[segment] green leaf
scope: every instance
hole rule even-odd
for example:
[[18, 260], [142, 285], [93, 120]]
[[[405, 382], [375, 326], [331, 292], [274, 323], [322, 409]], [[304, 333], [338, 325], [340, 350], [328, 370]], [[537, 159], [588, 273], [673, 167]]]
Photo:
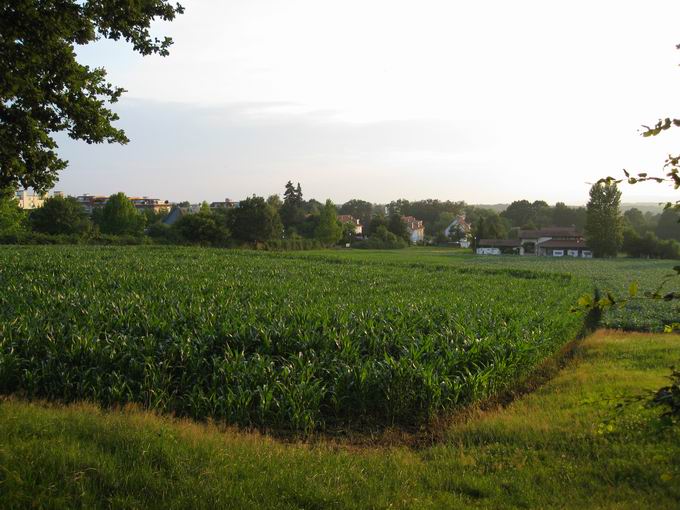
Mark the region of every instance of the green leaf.
[[639, 285], [637, 281], [632, 281], [629, 287], [629, 293], [630, 297], [636, 297], [636, 296], [638, 292]]
[[589, 307], [593, 305], [593, 300], [592, 296], [588, 294], [584, 294], [578, 299], [577, 304], [580, 307]]

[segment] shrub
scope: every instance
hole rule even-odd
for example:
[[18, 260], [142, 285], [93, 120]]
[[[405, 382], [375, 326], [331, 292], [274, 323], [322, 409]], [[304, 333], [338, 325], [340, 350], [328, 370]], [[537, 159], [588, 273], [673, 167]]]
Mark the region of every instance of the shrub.
[[626, 229], [624, 232], [622, 250], [632, 257], [658, 258], [669, 259], [676, 259], [680, 258], [680, 243], [674, 240], [667, 240], [659, 239], [655, 234], [648, 232], [641, 236], [634, 229]]

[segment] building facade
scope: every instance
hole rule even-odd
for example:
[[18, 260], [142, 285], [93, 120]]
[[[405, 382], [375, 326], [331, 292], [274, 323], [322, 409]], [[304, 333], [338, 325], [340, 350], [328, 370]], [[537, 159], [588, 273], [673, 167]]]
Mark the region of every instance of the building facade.
[[472, 228], [471, 224], [467, 222], [465, 214], [461, 214], [456, 217], [447, 227], [444, 231], [444, 236], [456, 242], [458, 242], [461, 247], [466, 248], [470, 248], [470, 240], [472, 233]]
[[361, 224], [360, 220], [355, 218], [351, 215], [345, 215], [338, 215], [337, 218], [338, 221], [343, 224], [348, 223], [352, 223], [354, 226], [354, 234], [360, 237], [363, 233], [363, 227]]
[[210, 203], [209, 207], [212, 209], [231, 209], [236, 208], [240, 205], [238, 201], [232, 201], [231, 199], [227, 198], [224, 201], [220, 202], [214, 202]]
[[512, 254], [531, 256], [545, 256], [560, 257], [565, 256], [587, 258], [593, 258], [592, 250], [588, 247], [582, 234], [573, 227], [550, 227], [550, 228], [530, 230], [519, 230], [517, 239], [481, 239], [477, 241], [476, 253], [482, 255], [489, 255]]
[[[164, 212], [169, 212], [172, 207], [168, 200], [162, 201], [159, 199], [147, 197], [128, 197], [138, 211], [142, 212], [146, 210], [152, 210], [157, 213]], [[110, 197], [109, 196], [84, 194], [76, 197], [76, 199], [81, 205], [87, 214], [92, 214], [97, 209], [101, 208], [106, 204]]]
[[402, 220], [406, 225], [409, 235], [411, 243], [415, 243], [423, 241], [425, 236], [423, 221], [419, 220], [412, 216], [402, 216]]

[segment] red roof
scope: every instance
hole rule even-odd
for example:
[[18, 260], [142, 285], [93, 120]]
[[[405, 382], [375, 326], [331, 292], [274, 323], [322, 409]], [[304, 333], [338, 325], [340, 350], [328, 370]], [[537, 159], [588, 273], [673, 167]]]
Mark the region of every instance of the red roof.
[[575, 227], [550, 227], [546, 228], [533, 230], [519, 230], [519, 238], [528, 239], [536, 239], [542, 237], [572, 237], [576, 238], [581, 237], [581, 234], [577, 231]]
[[337, 220], [341, 222], [342, 223], [352, 223], [358, 226], [360, 225], [360, 221], [359, 219], [355, 219], [352, 215], [342, 214], [344, 215], [337, 215]]
[[401, 218], [403, 222], [405, 222], [409, 230], [414, 231], [414, 230], [418, 230], [424, 228], [422, 219], [421, 221], [412, 216], [402, 216]]

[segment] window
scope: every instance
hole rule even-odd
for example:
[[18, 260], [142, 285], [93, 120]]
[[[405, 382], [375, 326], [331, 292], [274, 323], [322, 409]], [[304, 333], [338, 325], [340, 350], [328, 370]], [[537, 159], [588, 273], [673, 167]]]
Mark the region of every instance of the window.
[[564, 256], [564, 250], [553, 250], [552, 255], [556, 257], [559, 257]]

